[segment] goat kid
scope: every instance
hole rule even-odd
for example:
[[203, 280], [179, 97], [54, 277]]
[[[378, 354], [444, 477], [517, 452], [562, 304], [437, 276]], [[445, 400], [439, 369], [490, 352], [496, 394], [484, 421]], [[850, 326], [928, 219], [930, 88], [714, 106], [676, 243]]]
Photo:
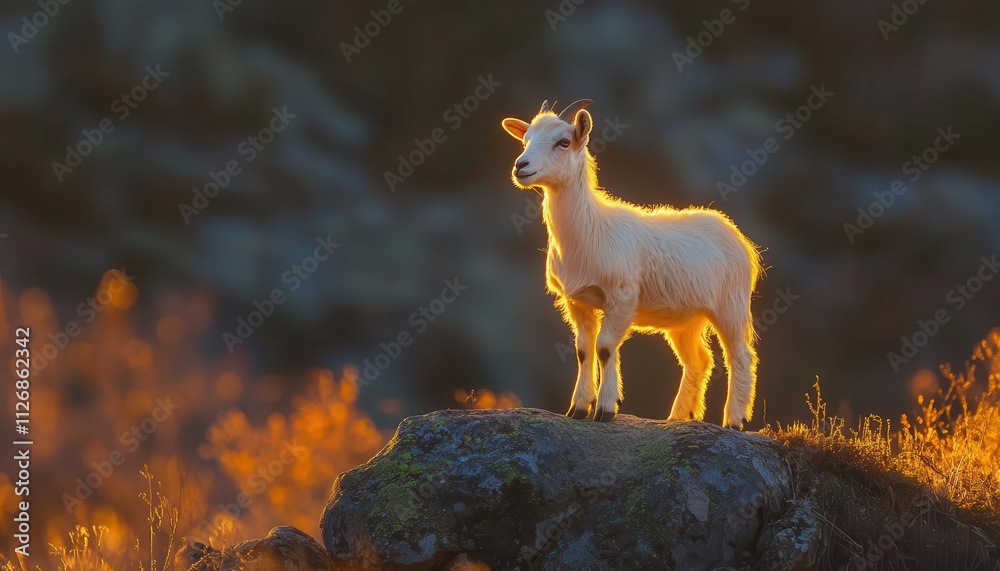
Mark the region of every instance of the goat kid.
[[623, 398], [619, 358], [619, 347], [632, 331], [664, 335], [684, 369], [670, 415], [671, 420], [704, 419], [706, 387], [714, 364], [708, 334], [713, 331], [721, 343], [728, 372], [728, 393], [722, 424], [737, 429], [751, 417], [755, 391], [757, 360], [750, 302], [761, 268], [760, 253], [723, 213], [705, 208], [642, 207], [619, 200], [597, 185], [597, 164], [587, 148], [593, 121], [586, 107], [593, 102], [580, 99], [556, 115], [546, 101], [530, 123], [514, 118], [503, 119], [502, 127], [525, 147], [512, 169], [513, 184], [522, 189], [537, 187], [543, 191], [543, 218], [548, 232], [547, 289], [557, 297], [556, 305], [575, 334], [579, 369], [568, 417], [612, 421]]

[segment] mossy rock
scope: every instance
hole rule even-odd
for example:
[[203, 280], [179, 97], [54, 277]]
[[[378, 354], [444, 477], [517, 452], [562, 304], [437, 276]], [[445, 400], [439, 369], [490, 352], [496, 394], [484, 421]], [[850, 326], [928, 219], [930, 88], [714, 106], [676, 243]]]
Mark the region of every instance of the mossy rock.
[[749, 566], [759, 559], [758, 537], [770, 522], [777, 521], [790, 492], [790, 472], [781, 445], [767, 438], [699, 422], [658, 422], [622, 415], [610, 423], [576, 421], [541, 410], [443, 411], [404, 420], [388, 445], [370, 462], [338, 478], [321, 524], [324, 540], [335, 561], [347, 567], [378, 567], [384, 569], [444, 569], [459, 554], [498, 569], [708, 569]]

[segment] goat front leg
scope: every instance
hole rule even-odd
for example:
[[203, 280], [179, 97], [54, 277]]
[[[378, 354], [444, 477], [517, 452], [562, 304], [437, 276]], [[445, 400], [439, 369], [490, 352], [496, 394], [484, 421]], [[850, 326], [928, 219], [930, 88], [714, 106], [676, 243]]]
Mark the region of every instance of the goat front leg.
[[621, 383], [619, 350], [630, 330], [636, 313], [638, 289], [628, 286], [624, 286], [613, 292], [608, 292], [601, 329], [597, 341], [597, 349], [599, 365], [601, 372], [601, 384], [599, 390], [597, 406], [594, 419], [604, 422], [613, 420], [623, 399], [623, 388]]
[[574, 305], [572, 301], [566, 300], [565, 314], [574, 330], [578, 364], [578, 374], [570, 407], [566, 415], [575, 419], [583, 419], [589, 417], [591, 409], [596, 408], [597, 398], [597, 386], [595, 373], [596, 357], [595, 343], [599, 326], [599, 320], [595, 311]]

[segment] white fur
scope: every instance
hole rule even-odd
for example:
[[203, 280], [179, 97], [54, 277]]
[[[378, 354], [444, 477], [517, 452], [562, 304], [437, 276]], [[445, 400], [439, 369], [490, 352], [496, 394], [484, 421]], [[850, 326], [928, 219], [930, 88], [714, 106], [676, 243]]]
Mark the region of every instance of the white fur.
[[[548, 232], [547, 285], [576, 337], [576, 347], [582, 358], [569, 414], [585, 417], [593, 405], [596, 419], [609, 420], [615, 416], [622, 394], [618, 350], [631, 331], [663, 334], [683, 367], [683, 376], [669, 419], [704, 419], [705, 391], [714, 363], [707, 333], [712, 329], [721, 342], [729, 375], [728, 395], [722, 425], [737, 427], [752, 416], [757, 365], [750, 300], [761, 270], [759, 251], [722, 212], [704, 208], [640, 207], [615, 198], [596, 185], [596, 163], [586, 148], [593, 119], [581, 108], [571, 125], [549, 111], [540, 112], [529, 124], [517, 119], [504, 119], [503, 127], [526, 146], [515, 162], [513, 184], [523, 189], [537, 187], [544, 191], [543, 214]], [[603, 367], [598, 395], [595, 356], [607, 349], [609, 357]], [[568, 139], [568, 148], [559, 147], [557, 142]], [[528, 160], [518, 176], [518, 164]]]

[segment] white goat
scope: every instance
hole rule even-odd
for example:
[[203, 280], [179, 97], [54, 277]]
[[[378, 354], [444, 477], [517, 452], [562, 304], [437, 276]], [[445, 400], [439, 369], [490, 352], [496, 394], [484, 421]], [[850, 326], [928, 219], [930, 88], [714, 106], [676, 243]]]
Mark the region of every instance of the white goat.
[[[714, 364], [708, 338], [710, 325], [722, 344], [729, 376], [728, 394], [722, 425], [740, 429], [751, 416], [755, 392], [757, 358], [750, 302], [761, 268], [759, 251], [722, 212], [704, 208], [640, 207], [615, 198], [597, 186], [596, 161], [587, 148], [593, 118], [584, 108], [593, 102], [581, 99], [567, 107], [557, 116], [545, 102], [530, 124], [514, 117], [502, 120], [503, 128], [525, 146], [512, 171], [513, 184], [522, 189], [538, 187], [544, 191], [543, 214], [549, 237], [547, 252], [547, 286], [576, 337], [579, 371], [568, 416], [587, 419], [593, 409], [595, 421], [609, 421], [615, 417], [623, 395], [620, 377], [619, 348], [631, 331], [664, 334], [684, 369], [670, 420], [704, 419], [705, 391]], [[600, 388], [595, 375], [596, 356], [600, 363]]]

